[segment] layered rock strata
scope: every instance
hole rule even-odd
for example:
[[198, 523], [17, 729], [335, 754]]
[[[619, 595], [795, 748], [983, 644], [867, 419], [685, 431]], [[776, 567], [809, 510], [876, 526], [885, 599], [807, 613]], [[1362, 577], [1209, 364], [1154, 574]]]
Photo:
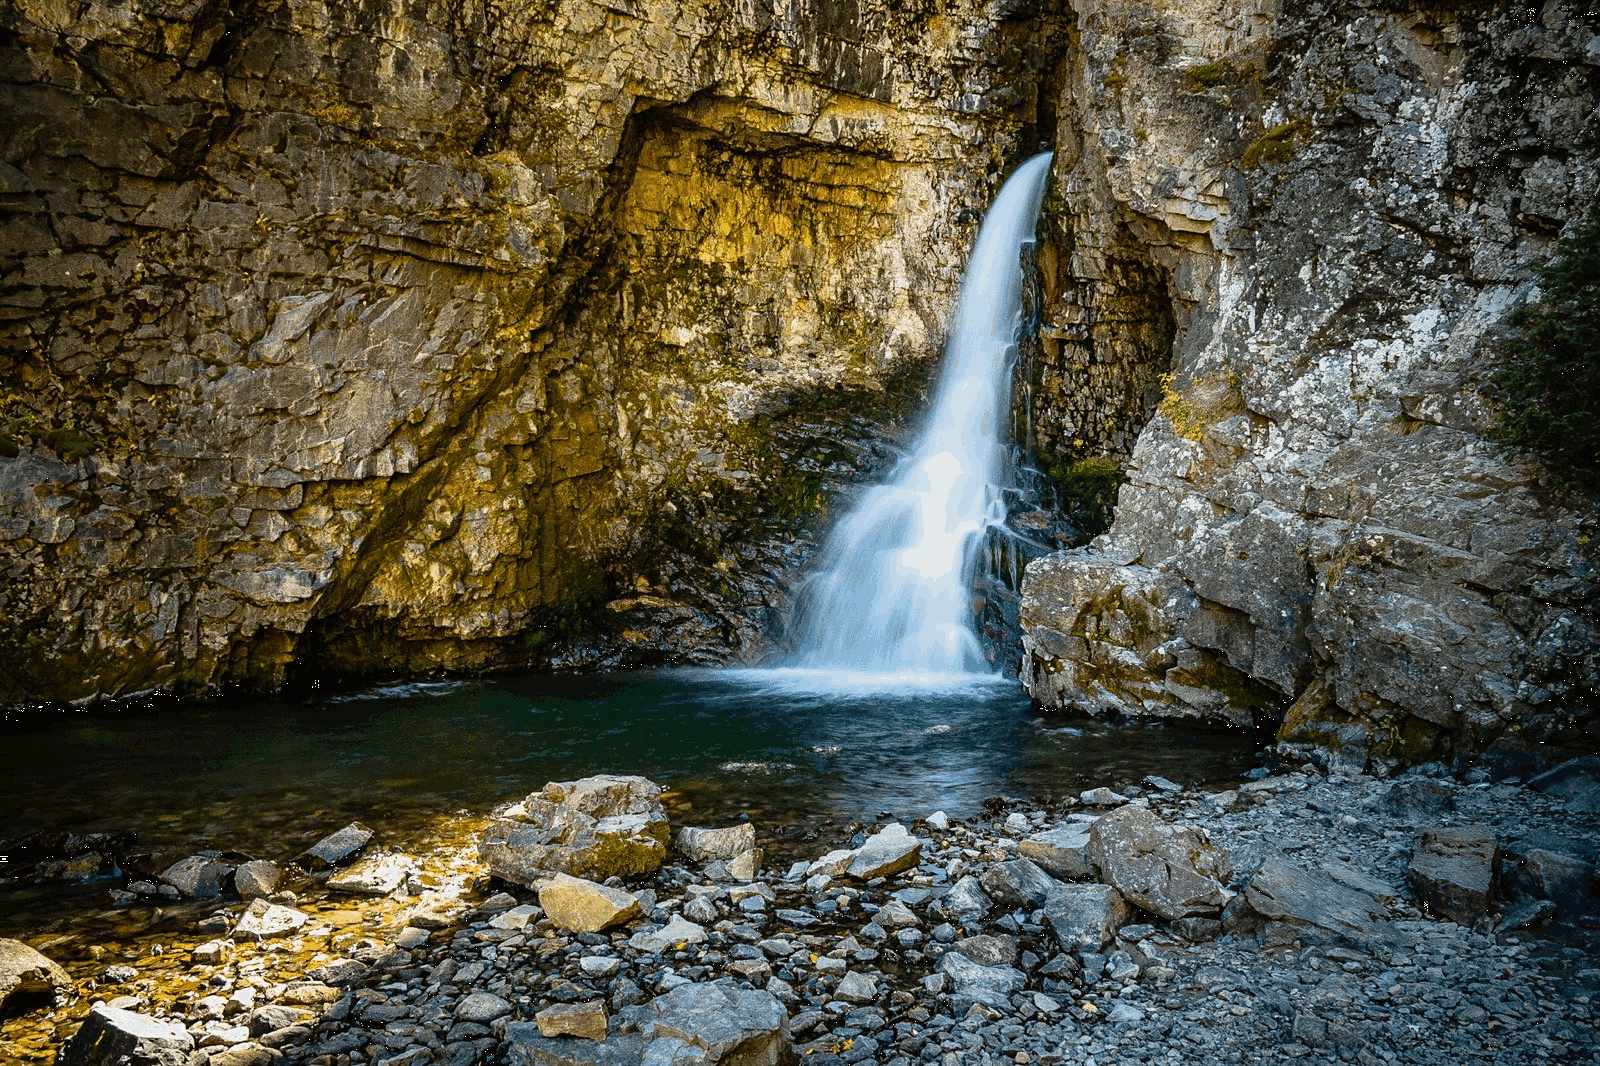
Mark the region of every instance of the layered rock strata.
[[1506, 313], [1537, 294], [1534, 270], [1598, 193], [1600, 23], [1571, 4], [1478, 4], [1470, 14], [1436, 6], [1246, 2], [1125, 4], [1079, 0], [1058, 140], [1059, 195], [1052, 201], [1042, 377], [1089, 367], [1088, 382], [1034, 397], [1040, 439], [1065, 455], [1117, 449], [1125, 438], [1083, 411], [1128, 410], [1149, 419], [1135, 441], [1113, 528], [1091, 546], [1035, 561], [1024, 580], [1024, 683], [1041, 706], [1137, 716], [1194, 716], [1264, 726], [1353, 767], [1427, 759], [1522, 729], [1551, 739], [1593, 715], [1600, 668], [1594, 495], [1542, 482], [1544, 470], [1485, 441], [1495, 413], [1486, 394]]
[[976, 222], [1035, 108], [1047, 24], [992, 5], [619, 3], [448, 4], [444, 3], [52, 4], [22, 0], [4, 13], [0, 156], [0, 382], [0, 698], [73, 698], [238, 681], [277, 684], [295, 659], [348, 670], [474, 668], [561, 660], [593, 663], [748, 653], [783, 591], [770, 576], [795, 562], [794, 541], [842, 478], [885, 461], [873, 428], [913, 398], [932, 358]]

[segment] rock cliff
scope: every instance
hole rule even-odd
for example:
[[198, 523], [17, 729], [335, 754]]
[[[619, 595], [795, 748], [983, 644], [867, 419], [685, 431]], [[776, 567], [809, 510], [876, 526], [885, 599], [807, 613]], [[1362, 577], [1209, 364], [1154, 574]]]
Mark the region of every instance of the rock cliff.
[[1034, 144], [1054, 22], [1001, 4], [790, 0], [536, 0], [528, 4], [304, 0], [147, 0], [77, 4], [17, 0], [3, 9], [0, 158], [0, 386], [0, 700], [280, 683], [298, 661], [313, 670], [468, 669], [555, 661], [608, 663], [750, 652], [827, 493], [889, 457], [879, 425], [909, 410], [932, 363], [974, 226], [1010, 158]]
[[1036, 560], [1024, 578], [1024, 683], [1042, 706], [1141, 716], [1197, 716], [1276, 728], [1280, 739], [1355, 765], [1436, 757], [1519, 730], [1559, 740], [1593, 719], [1600, 676], [1594, 495], [1542, 484], [1540, 468], [1485, 441], [1494, 414], [1485, 392], [1505, 314], [1535, 294], [1533, 275], [1563, 227], [1595, 201], [1600, 150], [1600, 22], [1577, 4], [1305, 2], [1130, 3], [1078, 0], [1061, 105], [1041, 362], [1032, 414], [1042, 446], [1067, 457], [1124, 449], [1136, 434], [1113, 528], [1091, 546]]

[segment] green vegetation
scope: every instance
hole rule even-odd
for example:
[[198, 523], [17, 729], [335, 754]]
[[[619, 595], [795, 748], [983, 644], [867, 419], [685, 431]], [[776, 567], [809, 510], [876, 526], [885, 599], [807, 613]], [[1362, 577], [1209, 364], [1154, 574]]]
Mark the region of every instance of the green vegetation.
[[1121, 460], [1114, 456], [1104, 455], [1084, 458], [1067, 464], [1052, 463], [1048, 458], [1041, 457], [1041, 464], [1056, 489], [1060, 509], [1088, 539], [1109, 528], [1120, 487], [1127, 478]]
[[1501, 444], [1538, 455], [1558, 483], [1600, 484], [1600, 204], [1596, 204], [1558, 245], [1554, 258], [1540, 270], [1544, 291], [1541, 299], [1516, 310], [1507, 321], [1519, 334], [1505, 346], [1506, 361], [1492, 378], [1498, 392], [1499, 418], [1491, 436]]
[[1232, 63], [1226, 59], [1200, 64], [1187, 68], [1184, 72], [1184, 87], [1186, 91], [1193, 93], [1203, 92], [1229, 81], [1235, 73]]
[[1189, 440], [1201, 441], [1207, 427], [1244, 411], [1245, 407], [1237, 376], [1231, 370], [1224, 374], [1213, 374], [1194, 380], [1182, 393], [1174, 388], [1174, 375], [1165, 374], [1159, 379], [1164, 391], [1158, 410], [1171, 421], [1177, 434]]
[[[65, 461], [76, 462], [92, 452], [92, 441], [82, 433], [70, 419], [58, 426], [52, 426], [32, 410], [25, 409], [9, 417], [0, 416], [0, 458], [17, 458], [20, 454], [22, 441], [27, 440], [42, 444], [52, 450]], [[14, 409], [18, 405], [15, 396], [0, 397], [0, 410]]]
[[1278, 165], [1291, 161], [1295, 156], [1297, 138], [1308, 131], [1308, 125], [1303, 118], [1271, 127], [1246, 149], [1240, 161], [1241, 169], [1252, 170], [1264, 164]]

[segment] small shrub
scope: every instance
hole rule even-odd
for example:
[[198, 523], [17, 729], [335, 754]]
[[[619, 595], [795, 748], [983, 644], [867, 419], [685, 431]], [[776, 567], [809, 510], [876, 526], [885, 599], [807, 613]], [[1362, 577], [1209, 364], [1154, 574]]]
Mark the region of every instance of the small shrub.
[[1224, 59], [1188, 67], [1183, 74], [1185, 90], [1192, 93], [1204, 92], [1228, 81], [1234, 72], [1232, 65], [1228, 60]]
[[1241, 169], [1252, 170], [1264, 164], [1278, 165], [1289, 162], [1295, 157], [1296, 140], [1306, 129], [1305, 120], [1295, 120], [1273, 127], [1266, 131], [1245, 150], [1240, 162]]
[[1519, 334], [1505, 345], [1506, 360], [1493, 377], [1500, 412], [1492, 437], [1504, 446], [1534, 453], [1544, 462], [1557, 482], [1600, 484], [1600, 204], [1596, 204], [1558, 245], [1554, 258], [1538, 271], [1544, 281], [1542, 299], [1517, 309], [1507, 321]]

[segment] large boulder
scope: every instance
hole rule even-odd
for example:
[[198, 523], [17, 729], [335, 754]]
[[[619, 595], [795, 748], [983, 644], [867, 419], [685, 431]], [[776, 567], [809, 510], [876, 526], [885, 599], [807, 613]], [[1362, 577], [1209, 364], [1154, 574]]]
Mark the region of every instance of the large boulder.
[[645, 778], [636, 776], [599, 775], [570, 782], [552, 782], [503, 814], [482, 832], [479, 852], [495, 875], [530, 888], [560, 872], [600, 881], [613, 876], [635, 876], [656, 870], [664, 859], [670, 830], [660, 803], [661, 787]]
[[179, 1021], [164, 1021], [105, 1005], [97, 1005], [92, 1009], [81, 1028], [62, 1047], [56, 1061], [58, 1066], [175, 1066], [186, 1061], [187, 1055], [194, 1047], [194, 1040]]
[[1144, 806], [1128, 804], [1096, 820], [1089, 834], [1088, 857], [1104, 879], [1125, 898], [1143, 909], [1167, 919], [1216, 915], [1232, 896], [1223, 884], [1233, 875], [1227, 850], [1213, 844], [1204, 830], [1195, 826], [1174, 826], [1163, 823]]
[[1494, 832], [1483, 826], [1435, 827], [1424, 832], [1415, 847], [1406, 876], [1419, 901], [1431, 914], [1467, 924], [1488, 913], [1492, 901], [1499, 856], [1498, 844]]
[[1325, 872], [1308, 870], [1292, 863], [1279, 852], [1268, 853], [1244, 889], [1245, 902], [1258, 916], [1287, 925], [1303, 940], [1313, 943], [1347, 943], [1369, 949], [1374, 945], [1395, 943], [1405, 939], [1388, 922], [1386, 910], [1371, 894], [1341, 882]]
[[648, 1004], [651, 1015], [640, 1028], [645, 1040], [643, 1066], [788, 1066], [798, 1061], [789, 1030], [788, 1015], [781, 1002], [768, 992], [743, 987], [733, 978], [713, 982], [683, 984]]
[[11, 939], [0, 939], [0, 1008], [12, 997], [33, 995], [54, 997], [57, 993], [71, 989], [73, 983], [69, 974], [55, 962], [24, 943]]

